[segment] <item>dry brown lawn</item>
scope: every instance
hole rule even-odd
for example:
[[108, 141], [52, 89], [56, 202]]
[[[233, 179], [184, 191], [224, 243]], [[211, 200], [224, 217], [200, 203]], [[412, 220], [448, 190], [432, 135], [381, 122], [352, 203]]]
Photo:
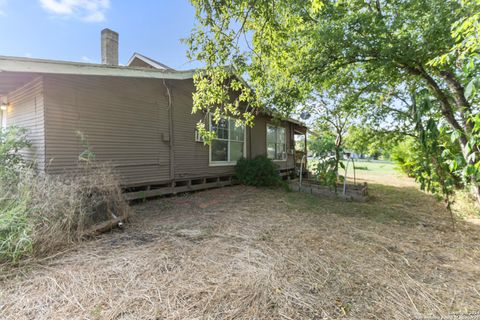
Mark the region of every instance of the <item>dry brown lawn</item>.
[[469, 319], [480, 318], [480, 226], [459, 222], [455, 233], [451, 229], [449, 218], [442, 205], [432, 197], [417, 190], [412, 181], [394, 174], [359, 172], [360, 176], [370, 182], [373, 199], [367, 203], [351, 203], [282, 191], [237, 186], [148, 201], [134, 206], [135, 215], [124, 231], [115, 231], [81, 244], [59, 255], [12, 271], [11, 275], [0, 282], [0, 319], [309, 319], [339, 318], [358, 319], [407, 319], [427, 317], [469, 315]]

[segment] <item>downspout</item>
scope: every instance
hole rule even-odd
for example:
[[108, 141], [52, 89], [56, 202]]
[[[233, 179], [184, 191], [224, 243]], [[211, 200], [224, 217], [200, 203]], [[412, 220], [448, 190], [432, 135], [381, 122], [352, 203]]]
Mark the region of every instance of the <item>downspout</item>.
[[170, 89], [167, 85], [165, 79], [163, 79], [163, 84], [166, 90], [166, 91], [168, 98], [169, 121], [169, 149], [170, 158], [169, 156], [170, 174], [170, 180], [173, 182], [175, 176], [174, 173], [174, 136], [173, 123], [174, 125], [173, 116], [173, 107], [171, 94]]

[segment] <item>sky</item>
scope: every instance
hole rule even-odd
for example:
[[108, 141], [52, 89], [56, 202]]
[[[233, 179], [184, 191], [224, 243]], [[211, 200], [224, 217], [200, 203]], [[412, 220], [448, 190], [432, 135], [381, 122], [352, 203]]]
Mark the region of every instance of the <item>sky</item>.
[[119, 33], [119, 64], [126, 64], [133, 53], [138, 52], [176, 69], [183, 70], [198, 67], [198, 63], [188, 61], [186, 54], [187, 46], [179, 41], [188, 36], [194, 24], [194, 10], [188, 0], [0, 0], [0, 55], [83, 62], [100, 63], [100, 33], [103, 28], [109, 28]]

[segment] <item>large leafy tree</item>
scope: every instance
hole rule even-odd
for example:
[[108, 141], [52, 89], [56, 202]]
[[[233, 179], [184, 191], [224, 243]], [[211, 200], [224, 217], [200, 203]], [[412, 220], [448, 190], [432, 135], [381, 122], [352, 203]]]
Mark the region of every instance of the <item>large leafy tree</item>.
[[[194, 110], [207, 110], [219, 115], [225, 112], [243, 114], [244, 119], [249, 120], [255, 115], [253, 109], [241, 110], [242, 102], [255, 107], [271, 106], [286, 115], [313, 94], [341, 83], [357, 88], [366, 85], [374, 92], [392, 88], [401, 88], [404, 82], [420, 82], [436, 101], [431, 106], [448, 125], [462, 151], [462, 155], [470, 169], [466, 171], [480, 203], [480, 189], [477, 181], [479, 142], [477, 137], [480, 125], [477, 121], [478, 105], [473, 94], [475, 81], [479, 77], [478, 42], [478, 0], [461, 1], [455, 0], [277, 0], [224, 0], [191, 0], [197, 11], [197, 24], [189, 40], [191, 57], [206, 62], [206, 69], [196, 77], [197, 91], [194, 98]], [[249, 86], [228, 76], [232, 71], [248, 81]], [[231, 90], [242, 93], [232, 97]]]

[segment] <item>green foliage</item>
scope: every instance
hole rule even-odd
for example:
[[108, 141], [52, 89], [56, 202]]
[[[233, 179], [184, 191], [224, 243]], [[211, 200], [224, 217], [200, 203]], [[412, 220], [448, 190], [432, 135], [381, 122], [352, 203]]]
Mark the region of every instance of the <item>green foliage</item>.
[[33, 251], [33, 247], [31, 235], [31, 227], [28, 221], [28, 213], [27, 209], [28, 205], [28, 195], [23, 194], [29, 190], [22, 189], [24, 190], [17, 190], [22, 194], [17, 194], [17, 198], [11, 198], [12, 194], [8, 193], [2, 195], [0, 199], [0, 261], [5, 260], [16, 262], [22, 257], [30, 255]]
[[307, 142], [307, 146], [308, 150], [312, 153], [314, 157], [323, 158], [333, 155], [335, 152], [335, 138], [330, 132], [326, 131], [319, 131], [309, 135]]
[[412, 177], [414, 176], [414, 171], [417, 161], [414, 153], [416, 148], [414, 148], [415, 144], [415, 139], [410, 137], [407, 138], [392, 149], [391, 158], [400, 168], [404, 172], [409, 176]]
[[[462, 188], [462, 180], [460, 172], [456, 170], [450, 165], [452, 161], [462, 161], [463, 157], [459, 156], [457, 152], [453, 153], [448, 150], [458, 148], [450, 141], [442, 128], [438, 128], [437, 124], [433, 119], [429, 119], [425, 128], [420, 128], [420, 139], [416, 139], [410, 138], [405, 140], [392, 150], [392, 158], [400, 167], [406, 173], [420, 183], [421, 189], [443, 197], [446, 202], [447, 208], [450, 209], [450, 201], [456, 188]], [[456, 159], [452, 158], [457, 154]]]
[[0, 260], [7, 259], [7, 260], [16, 261], [22, 256], [30, 254], [32, 250], [32, 242], [29, 236], [30, 231], [30, 227], [28, 223], [28, 211], [27, 213], [29, 191], [27, 187], [21, 183], [21, 174], [23, 170], [27, 170], [29, 165], [24, 159], [21, 152], [31, 145], [27, 138], [27, 130], [16, 127], [10, 127], [5, 130], [0, 130]]
[[393, 148], [398, 144], [398, 134], [387, 132], [380, 132], [369, 126], [351, 126], [345, 138], [345, 148], [353, 151], [358, 154], [376, 158], [381, 156], [385, 159], [389, 159]]
[[[206, 67], [195, 80], [197, 89], [194, 99], [194, 111], [219, 108], [219, 112], [238, 112], [236, 107], [244, 103], [253, 107], [272, 106], [285, 113], [289, 113], [299, 103], [306, 101], [312, 94], [332, 85], [336, 86], [344, 81], [354, 81], [359, 85], [371, 80], [386, 82], [392, 82], [408, 75], [409, 68], [427, 63], [451, 48], [455, 42], [450, 33], [451, 26], [465, 14], [457, 0], [413, 1], [381, 1], [374, 2], [357, 0], [343, 1], [323, 1], [321, 6], [310, 0], [288, 0], [276, 1], [274, 5], [269, 1], [252, 2], [248, 0], [233, 1], [191, 0], [196, 12], [197, 22], [189, 38], [184, 41], [190, 46], [189, 55], [191, 59], [205, 62]], [[248, 79], [248, 87], [240, 81], [230, 80], [232, 72]], [[232, 99], [231, 90], [238, 92]], [[247, 108], [245, 113], [251, 116], [252, 112]]]
[[27, 138], [27, 130], [17, 127], [10, 127], [5, 130], [0, 130], [0, 177], [8, 176], [13, 179], [18, 171], [22, 168], [28, 165], [26, 161], [24, 161], [21, 151], [31, 146]]
[[322, 185], [334, 188], [336, 191], [337, 187], [337, 181], [338, 177], [337, 170], [337, 165], [336, 161], [335, 156], [331, 156], [319, 160], [315, 163], [312, 172], [314, 179]]
[[91, 146], [87, 138], [83, 132], [79, 131], [76, 132], [76, 133], [80, 140], [80, 143], [84, 149], [79, 155], [78, 160], [88, 166], [92, 164], [96, 157], [96, 155], [93, 151]]
[[235, 168], [236, 174], [237, 179], [242, 183], [246, 185], [259, 186], [279, 186], [282, 182], [281, 178], [278, 173], [278, 169], [272, 160], [267, 158], [266, 156], [261, 155], [251, 159], [247, 159], [243, 158], [238, 160], [237, 164]]
[[[463, 157], [465, 179], [478, 187], [479, 139], [471, 124], [479, 109], [479, 14], [480, 0], [438, 0], [374, 1], [352, 0], [345, 1], [327, 0], [321, 2], [305, 0], [258, 1], [240, 0], [215, 1], [211, 0], [192, 0], [196, 13], [197, 23], [188, 40], [190, 58], [205, 62], [206, 67], [197, 80], [197, 89], [194, 110], [215, 109], [219, 114], [236, 110], [251, 118], [254, 114], [250, 108], [238, 108], [244, 105], [255, 107], [270, 106], [285, 115], [327, 93], [335, 102], [349, 96], [357, 99], [347, 99], [340, 111], [347, 112], [369, 106], [369, 121], [389, 127], [391, 119], [400, 120], [402, 125], [393, 124], [400, 134], [418, 134], [417, 126], [420, 122], [425, 127], [428, 119], [447, 124], [451, 134], [457, 135], [456, 143], [462, 151], [448, 158], [454, 159], [459, 155]], [[399, 101], [407, 101], [410, 94], [430, 95], [428, 99], [422, 101], [414, 96], [407, 110], [397, 108]], [[248, 80], [248, 86], [229, 80], [232, 72]], [[311, 104], [322, 111], [332, 103], [325, 104]], [[343, 141], [336, 141], [337, 152]], [[476, 196], [480, 205], [480, 190]]]
[[480, 30], [480, 0], [460, 0], [461, 6], [458, 10], [461, 17], [453, 23], [452, 27], [451, 36], [455, 41], [455, 45], [450, 50], [450, 51], [442, 55], [431, 60], [429, 64], [436, 66], [437, 65], [443, 65], [450, 64], [458, 55], [460, 59], [470, 60], [470, 58], [474, 58], [479, 56], [480, 48], [480, 40], [479, 36]]

